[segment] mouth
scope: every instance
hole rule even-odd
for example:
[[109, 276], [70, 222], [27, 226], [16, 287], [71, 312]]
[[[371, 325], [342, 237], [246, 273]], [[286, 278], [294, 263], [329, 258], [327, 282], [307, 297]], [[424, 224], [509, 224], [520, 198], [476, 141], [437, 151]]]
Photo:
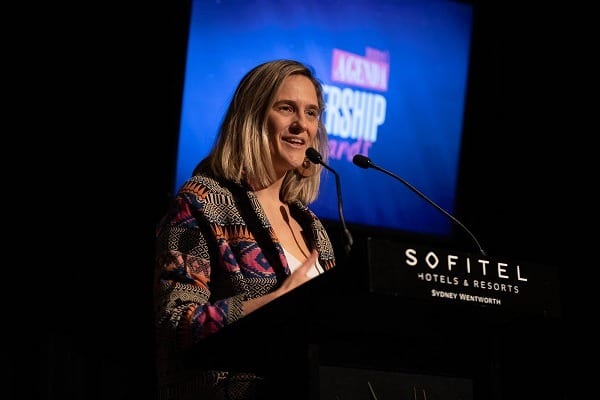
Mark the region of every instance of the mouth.
[[282, 140], [285, 141], [285, 142], [295, 146], [304, 146], [305, 144], [305, 140], [301, 138], [297, 137], [283, 137]]

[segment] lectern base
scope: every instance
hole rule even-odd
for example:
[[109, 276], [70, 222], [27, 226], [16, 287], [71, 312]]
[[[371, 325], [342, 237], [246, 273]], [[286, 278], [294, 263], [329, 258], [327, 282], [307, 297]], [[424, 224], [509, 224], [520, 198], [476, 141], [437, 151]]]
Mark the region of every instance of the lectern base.
[[327, 399], [338, 400], [376, 400], [399, 399], [422, 400], [434, 399], [441, 400], [473, 400], [473, 385], [471, 380], [461, 378], [410, 374], [391, 371], [385, 371], [372, 369], [352, 368], [333, 366], [321, 366], [318, 370], [319, 393], [318, 398], [323, 400]]

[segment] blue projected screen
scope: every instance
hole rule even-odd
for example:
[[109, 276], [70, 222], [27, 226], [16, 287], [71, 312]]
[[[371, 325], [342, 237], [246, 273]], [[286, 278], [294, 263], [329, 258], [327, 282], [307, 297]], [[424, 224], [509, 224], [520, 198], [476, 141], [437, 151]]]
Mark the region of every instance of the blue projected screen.
[[[340, 174], [345, 221], [349, 224], [440, 236], [451, 235], [453, 222], [398, 181], [374, 169], [364, 169], [352, 164], [353, 156], [358, 153], [369, 157], [373, 163], [403, 178], [449, 213], [454, 211], [457, 185], [473, 18], [473, 5], [464, 2], [415, 0], [411, 1], [371, 1], [367, 0], [298, 2], [193, 0], [191, 4], [175, 181], [175, 190], [190, 176], [195, 166], [209, 151], [234, 89], [244, 74], [259, 63], [280, 58], [293, 58], [310, 65], [324, 85], [326, 108], [324, 120], [329, 136], [328, 165]], [[339, 221], [335, 175], [324, 168], [319, 198], [310, 206], [322, 220]]]

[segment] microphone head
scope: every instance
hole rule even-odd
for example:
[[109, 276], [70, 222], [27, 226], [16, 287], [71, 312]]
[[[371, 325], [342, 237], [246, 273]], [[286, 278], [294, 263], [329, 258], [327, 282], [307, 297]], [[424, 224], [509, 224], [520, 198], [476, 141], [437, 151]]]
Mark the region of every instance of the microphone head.
[[366, 156], [359, 154], [357, 154], [353, 156], [353, 163], [358, 166], [362, 168], [367, 169], [373, 165], [370, 159]]
[[312, 163], [317, 164], [321, 164], [322, 162], [322, 157], [320, 153], [315, 149], [311, 147], [309, 147], [308, 149], [307, 147], [305, 154], [306, 156]]

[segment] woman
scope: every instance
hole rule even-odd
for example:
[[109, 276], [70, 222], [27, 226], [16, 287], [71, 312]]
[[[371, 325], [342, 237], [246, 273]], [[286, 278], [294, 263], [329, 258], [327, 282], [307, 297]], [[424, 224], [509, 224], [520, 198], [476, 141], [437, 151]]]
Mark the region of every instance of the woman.
[[307, 206], [316, 199], [320, 183], [321, 166], [310, 162], [305, 155], [307, 147], [318, 149], [326, 162], [327, 134], [321, 119], [325, 106], [321, 84], [308, 67], [294, 60], [276, 60], [258, 65], [244, 76], [238, 86], [220, 127], [216, 141], [208, 156], [199, 163], [192, 176], [178, 191], [173, 205], [157, 228], [156, 313], [158, 332], [158, 399], [259, 399], [269, 382], [251, 371], [238, 372], [192, 369], [183, 362], [186, 353], [205, 338], [303, 284], [320, 273], [336, 266], [331, 241], [321, 222]]

